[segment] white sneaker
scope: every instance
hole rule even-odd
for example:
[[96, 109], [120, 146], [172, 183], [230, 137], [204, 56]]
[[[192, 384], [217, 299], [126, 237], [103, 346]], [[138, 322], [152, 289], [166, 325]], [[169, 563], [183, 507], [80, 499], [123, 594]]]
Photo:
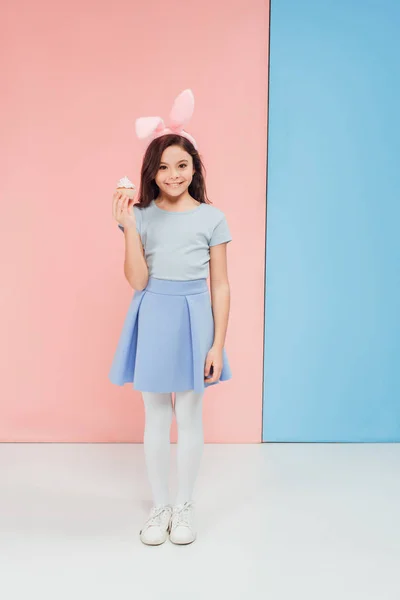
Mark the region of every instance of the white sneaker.
[[160, 545], [166, 541], [168, 534], [172, 512], [172, 507], [169, 505], [157, 505], [152, 508], [148, 518], [140, 532], [140, 539], [144, 544], [153, 545]]
[[173, 506], [170, 528], [170, 541], [176, 544], [188, 544], [192, 542], [196, 539], [196, 533], [194, 525], [194, 506], [193, 502], [189, 501], [182, 504]]

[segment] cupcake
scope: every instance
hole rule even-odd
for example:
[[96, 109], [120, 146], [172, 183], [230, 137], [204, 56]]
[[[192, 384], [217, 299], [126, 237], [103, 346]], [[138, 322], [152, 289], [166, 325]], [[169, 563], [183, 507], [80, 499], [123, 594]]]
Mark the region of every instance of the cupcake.
[[127, 176], [125, 176], [119, 180], [117, 184], [117, 190], [128, 196], [130, 199], [134, 199], [135, 192], [136, 190], [136, 186], [131, 182]]

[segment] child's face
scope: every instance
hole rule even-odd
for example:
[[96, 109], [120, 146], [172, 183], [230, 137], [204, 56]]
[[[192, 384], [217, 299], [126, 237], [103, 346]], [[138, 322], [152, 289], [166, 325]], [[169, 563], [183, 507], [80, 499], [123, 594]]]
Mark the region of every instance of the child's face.
[[178, 146], [170, 146], [163, 151], [157, 174], [154, 180], [162, 192], [171, 196], [178, 196], [186, 192], [192, 180], [194, 174], [192, 156]]

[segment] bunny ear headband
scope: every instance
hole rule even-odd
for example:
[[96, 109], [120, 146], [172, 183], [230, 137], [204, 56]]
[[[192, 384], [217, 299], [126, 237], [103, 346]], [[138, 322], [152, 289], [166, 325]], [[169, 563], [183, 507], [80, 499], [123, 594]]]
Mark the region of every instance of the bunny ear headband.
[[164, 135], [174, 133], [187, 138], [194, 146], [197, 151], [197, 145], [195, 139], [182, 128], [190, 121], [193, 114], [194, 108], [194, 95], [190, 89], [186, 89], [179, 94], [175, 99], [169, 117], [170, 121], [168, 128], [161, 117], [141, 117], [136, 119], [135, 126], [137, 137], [141, 139], [146, 139], [148, 144], [155, 139]]

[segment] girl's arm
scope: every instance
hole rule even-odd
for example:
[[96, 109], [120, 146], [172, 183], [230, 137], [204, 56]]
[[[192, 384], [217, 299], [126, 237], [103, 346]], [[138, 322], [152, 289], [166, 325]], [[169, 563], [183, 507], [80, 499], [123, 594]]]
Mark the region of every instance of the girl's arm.
[[140, 291], [146, 287], [149, 275], [148, 268], [145, 258], [140, 236], [135, 227], [124, 227], [125, 247], [124, 273], [126, 278], [133, 289]]
[[210, 247], [210, 288], [212, 308], [214, 320], [214, 338], [213, 347], [220, 350], [224, 347], [230, 308], [230, 287], [228, 278], [227, 263], [227, 243], [222, 243]]

